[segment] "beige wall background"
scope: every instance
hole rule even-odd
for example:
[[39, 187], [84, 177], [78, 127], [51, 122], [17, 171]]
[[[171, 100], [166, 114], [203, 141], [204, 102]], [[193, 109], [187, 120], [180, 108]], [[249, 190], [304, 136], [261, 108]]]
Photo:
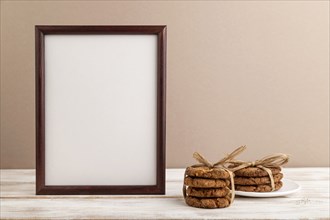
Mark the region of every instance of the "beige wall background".
[[35, 24], [60, 25], [139, 25], [164, 24], [168, 26], [167, 137], [167, 167], [184, 167], [195, 162], [192, 158], [193, 151], [198, 151], [214, 162], [240, 145], [247, 145], [248, 150], [239, 157], [246, 160], [256, 159], [274, 152], [283, 152], [291, 155], [291, 161], [288, 166], [329, 166], [329, 1], [137, 1], [1, 1], [1, 6], [1, 168], [33, 168], [35, 164], [35, 105], [34, 28]]

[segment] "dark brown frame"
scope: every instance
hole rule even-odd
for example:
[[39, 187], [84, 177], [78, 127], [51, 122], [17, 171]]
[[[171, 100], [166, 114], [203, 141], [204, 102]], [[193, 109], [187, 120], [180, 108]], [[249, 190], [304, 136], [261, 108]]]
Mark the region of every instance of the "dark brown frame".
[[[166, 26], [47, 26], [35, 26], [36, 72], [36, 194], [41, 195], [58, 195], [99, 194], [165, 194], [165, 137], [166, 107], [165, 108], [166, 96]], [[157, 157], [157, 176], [156, 185], [119, 185], [85, 186], [80, 185], [74, 186], [49, 186], [45, 185], [45, 82], [45, 71], [44, 64], [45, 60], [44, 53], [44, 36], [48, 34], [71, 34], [69, 35], [90, 34], [94, 35], [101, 34], [154, 34], [158, 36], [157, 75]]]

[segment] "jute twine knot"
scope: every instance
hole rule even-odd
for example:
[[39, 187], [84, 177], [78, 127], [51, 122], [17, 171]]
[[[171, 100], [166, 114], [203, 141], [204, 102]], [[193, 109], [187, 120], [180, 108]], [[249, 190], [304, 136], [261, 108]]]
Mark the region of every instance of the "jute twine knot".
[[234, 160], [228, 161], [226, 162], [232, 165], [227, 169], [230, 169], [232, 172], [249, 167], [256, 167], [260, 168], [264, 170], [268, 173], [270, 179], [272, 190], [273, 192], [275, 189], [275, 181], [270, 168], [279, 167], [285, 164], [289, 161], [289, 156], [286, 154], [280, 153], [276, 153], [278, 154], [273, 154], [265, 157], [259, 160], [248, 162], [238, 160]]
[[[235, 195], [234, 177], [233, 172], [232, 170], [226, 167], [225, 168], [225, 164], [230, 162], [235, 160], [233, 159], [247, 148], [245, 147], [247, 146], [240, 146], [240, 147], [236, 149], [225, 157], [217, 162], [212, 164], [203, 156], [197, 152], [195, 152], [194, 151], [193, 156], [200, 164], [196, 164], [191, 166], [194, 167], [200, 167], [205, 166], [211, 169], [214, 168], [218, 167], [223, 169], [227, 171], [229, 174], [231, 181], [231, 196], [230, 203], [232, 203], [234, 199]], [[185, 198], [186, 196], [186, 188], [184, 184], [183, 186], [183, 194]], [[185, 171], [184, 177], [186, 177], [186, 173]]]
[[193, 156], [197, 161], [201, 163], [202, 164], [196, 164], [192, 166], [196, 167], [201, 166], [206, 166], [210, 168], [219, 167], [226, 168], [224, 165], [229, 162], [234, 160], [234, 158], [246, 149], [246, 146], [240, 146], [240, 147], [236, 149], [232, 152], [233, 153], [227, 154], [227, 156], [217, 162], [213, 164], [208, 161], [207, 159], [197, 152], [194, 152]]

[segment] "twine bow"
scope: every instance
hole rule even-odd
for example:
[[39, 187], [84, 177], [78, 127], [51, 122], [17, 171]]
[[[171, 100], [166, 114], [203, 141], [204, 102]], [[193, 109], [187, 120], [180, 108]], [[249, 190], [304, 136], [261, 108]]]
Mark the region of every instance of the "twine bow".
[[278, 167], [285, 164], [289, 161], [289, 156], [285, 154], [279, 153], [271, 155], [270, 155], [263, 158], [259, 160], [248, 162], [237, 160], [233, 160], [226, 162], [231, 164], [230, 168], [229, 169], [233, 172], [234, 172], [241, 169], [249, 167], [256, 167], [260, 168], [264, 170], [268, 173], [270, 179], [272, 190], [273, 192], [275, 189], [275, 181], [270, 168]]
[[202, 166], [206, 166], [210, 168], [218, 167], [227, 168], [223, 166], [225, 165], [223, 164], [229, 163], [227, 162], [233, 161], [234, 158], [246, 149], [246, 146], [240, 146], [240, 147], [236, 149], [231, 153], [229, 154], [225, 157], [219, 161], [213, 164], [212, 164], [204, 157], [200, 154], [196, 152], [193, 155], [193, 156], [197, 161], [201, 163], [201, 164], [192, 165], [195, 167]]
[[[231, 181], [231, 196], [230, 203], [232, 203], [234, 199], [235, 195], [234, 176], [232, 171], [226, 167], [225, 168], [225, 164], [231, 162], [229, 161], [233, 161], [235, 157], [246, 149], [246, 146], [240, 146], [240, 147], [236, 149], [225, 157], [217, 162], [213, 164], [211, 163], [204, 157], [200, 154], [196, 152], [194, 152], [193, 157], [201, 164], [196, 164], [191, 166], [193, 167], [197, 167], [206, 166], [211, 169], [214, 168], [219, 167], [227, 171], [229, 174]], [[185, 198], [186, 196], [186, 187], [187, 186], [183, 185], [183, 194]], [[185, 171], [184, 177], [186, 177], [186, 173]]]

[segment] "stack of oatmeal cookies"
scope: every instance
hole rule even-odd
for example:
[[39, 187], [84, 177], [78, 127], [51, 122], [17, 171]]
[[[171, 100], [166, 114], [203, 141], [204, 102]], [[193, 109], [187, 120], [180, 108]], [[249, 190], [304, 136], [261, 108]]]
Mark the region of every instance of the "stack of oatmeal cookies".
[[[254, 192], [269, 192], [273, 191], [271, 184], [271, 181], [269, 175], [264, 169], [257, 167], [248, 167], [241, 169], [234, 172], [235, 176], [234, 180], [235, 184], [235, 189], [239, 191]], [[283, 184], [281, 180], [283, 178], [283, 174], [281, 172], [281, 167], [275, 167], [271, 168], [267, 168], [271, 170], [275, 185], [275, 187], [274, 191], [275, 191], [281, 188]]]
[[186, 168], [183, 191], [186, 203], [191, 206], [201, 208], [221, 208], [228, 207], [232, 202], [230, 186], [231, 182], [230, 174], [227, 170], [217, 167], [210, 168], [206, 166], [199, 166], [197, 167], [191, 166]]

